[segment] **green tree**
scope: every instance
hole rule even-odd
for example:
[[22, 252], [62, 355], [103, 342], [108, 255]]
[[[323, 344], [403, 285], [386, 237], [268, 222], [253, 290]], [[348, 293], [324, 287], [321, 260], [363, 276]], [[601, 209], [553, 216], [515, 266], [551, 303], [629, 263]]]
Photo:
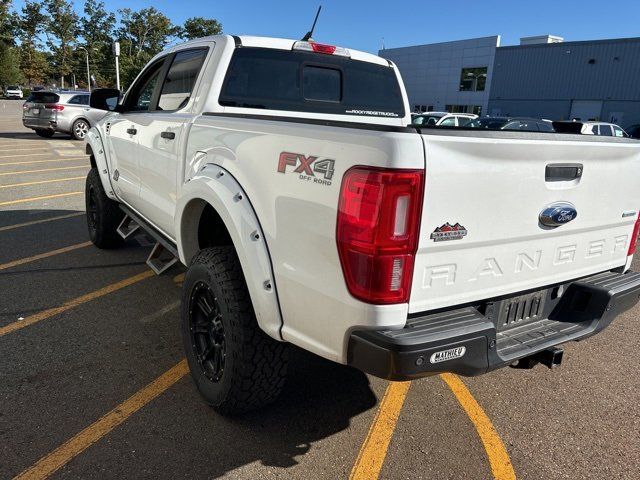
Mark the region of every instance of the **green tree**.
[[214, 35], [222, 34], [222, 26], [216, 19], [209, 19], [202, 17], [191, 17], [185, 21], [181, 33], [181, 37], [188, 40]]
[[46, 17], [42, 11], [42, 5], [40, 2], [27, 0], [18, 18], [18, 23], [17, 36], [20, 41], [20, 68], [29, 86], [36, 84], [40, 84], [44, 82], [48, 73], [48, 63], [45, 54], [39, 50], [42, 46], [40, 40], [40, 36], [43, 32], [43, 25], [45, 25]]
[[15, 15], [11, 10], [12, 0], [0, 0], [0, 51], [1, 51], [15, 45], [16, 21]]
[[118, 10], [121, 16], [120, 27], [117, 32], [121, 46], [121, 80], [123, 87], [129, 85], [134, 78], [151, 58], [162, 50], [166, 45], [180, 34], [180, 28], [173, 25], [167, 17], [152, 6], [138, 11], [127, 9]]
[[45, 4], [48, 20], [46, 27], [45, 34], [47, 38], [47, 46], [52, 54], [53, 72], [61, 77], [61, 88], [65, 85], [64, 78], [72, 73], [74, 61], [74, 46], [79, 29], [79, 20], [78, 16], [74, 11], [71, 4], [65, 0], [45, 0]]
[[[107, 11], [103, 2], [99, 0], [86, 0], [84, 7], [84, 15], [80, 22], [83, 45], [89, 52], [89, 59], [91, 72], [96, 78], [98, 85], [109, 86], [115, 84], [115, 68], [112, 50], [116, 21], [115, 14]], [[85, 52], [80, 50], [80, 57], [81, 71], [84, 71], [85, 59]]]
[[0, 53], [0, 85], [6, 86], [11, 84], [20, 85], [24, 79], [23, 75], [19, 67], [20, 61], [19, 50], [15, 47], [6, 47]]

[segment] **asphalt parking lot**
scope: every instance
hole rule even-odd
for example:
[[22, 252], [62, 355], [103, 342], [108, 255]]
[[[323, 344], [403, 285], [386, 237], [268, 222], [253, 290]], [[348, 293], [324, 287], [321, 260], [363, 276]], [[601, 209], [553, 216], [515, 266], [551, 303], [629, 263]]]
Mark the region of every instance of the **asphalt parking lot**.
[[84, 216], [84, 179], [90, 167], [82, 144], [60, 135], [44, 140], [20, 125], [21, 102], [0, 101], [0, 478], [147, 478], [327, 478], [476, 479], [507, 478], [640, 479], [640, 375], [637, 370], [640, 347], [639, 307], [630, 310], [599, 336], [566, 346], [563, 366], [551, 372], [541, 365], [531, 370], [504, 369], [476, 378], [461, 378], [451, 375], [393, 384], [293, 349], [288, 383], [279, 402], [269, 409], [234, 419], [220, 417], [203, 403], [185, 371], [179, 329], [179, 303], [182, 268], [175, 267], [160, 277], [152, 275], [144, 263], [151, 247], [142, 237], [131, 241], [122, 249], [104, 252], [89, 245]]

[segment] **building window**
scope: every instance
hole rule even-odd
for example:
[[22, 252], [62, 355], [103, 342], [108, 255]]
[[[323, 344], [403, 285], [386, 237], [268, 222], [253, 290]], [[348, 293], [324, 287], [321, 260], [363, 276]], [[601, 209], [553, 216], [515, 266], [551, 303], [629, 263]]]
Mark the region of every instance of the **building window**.
[[473, 68], [463, 68], [461, 72], [460, 91], [483, 91], [485, 90], [487, 74], [487, 67], [477, 67]]

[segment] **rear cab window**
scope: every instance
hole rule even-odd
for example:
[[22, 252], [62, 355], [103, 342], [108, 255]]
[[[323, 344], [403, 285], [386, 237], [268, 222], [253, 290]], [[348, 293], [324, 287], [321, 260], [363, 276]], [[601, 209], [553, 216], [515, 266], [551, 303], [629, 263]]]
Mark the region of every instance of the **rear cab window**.
[[254, 47], [243, 47], [235, 50], [218, 100], [221, 106], [271, 110], [276, 110], [394, 118], [405, 117], [405, 107], [395, 70], [390, 67], [334, 55], [326, 55], [309, 52], [280, 50]]

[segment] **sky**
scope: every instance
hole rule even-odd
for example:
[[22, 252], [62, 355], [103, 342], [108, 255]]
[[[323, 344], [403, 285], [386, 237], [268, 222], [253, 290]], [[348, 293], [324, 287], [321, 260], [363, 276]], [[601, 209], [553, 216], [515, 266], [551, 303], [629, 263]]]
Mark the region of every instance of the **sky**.
[[[301, 38], [309, 28], [319, 4], [324, 6], [314, 35], [316, 41], [377, 53], [384, 41], [386, 48], [432, 43], [501, 34], [501, 45], [517, 45], [520, 37], [548, 34], [563, 36], [568, 41], [640, 36], [640, 0], [619, 0], [611, 2], [600, 0], [438, 0], [387, 1], [377, 0], [282, 0], [278, 1], [160, 0], [149, 1], [105, 0], [110, 11], [126, 7], [134, 9], [154, 6], [178, 25], [191, 16], [213, 17], [221, 22], [225, 33], [295, 38]], [[73, 2], [77, 11], [82, 12], [83, 4], [82, 0]], [[14, 0], [15, 7], [20, 9], [24, 0]]]

